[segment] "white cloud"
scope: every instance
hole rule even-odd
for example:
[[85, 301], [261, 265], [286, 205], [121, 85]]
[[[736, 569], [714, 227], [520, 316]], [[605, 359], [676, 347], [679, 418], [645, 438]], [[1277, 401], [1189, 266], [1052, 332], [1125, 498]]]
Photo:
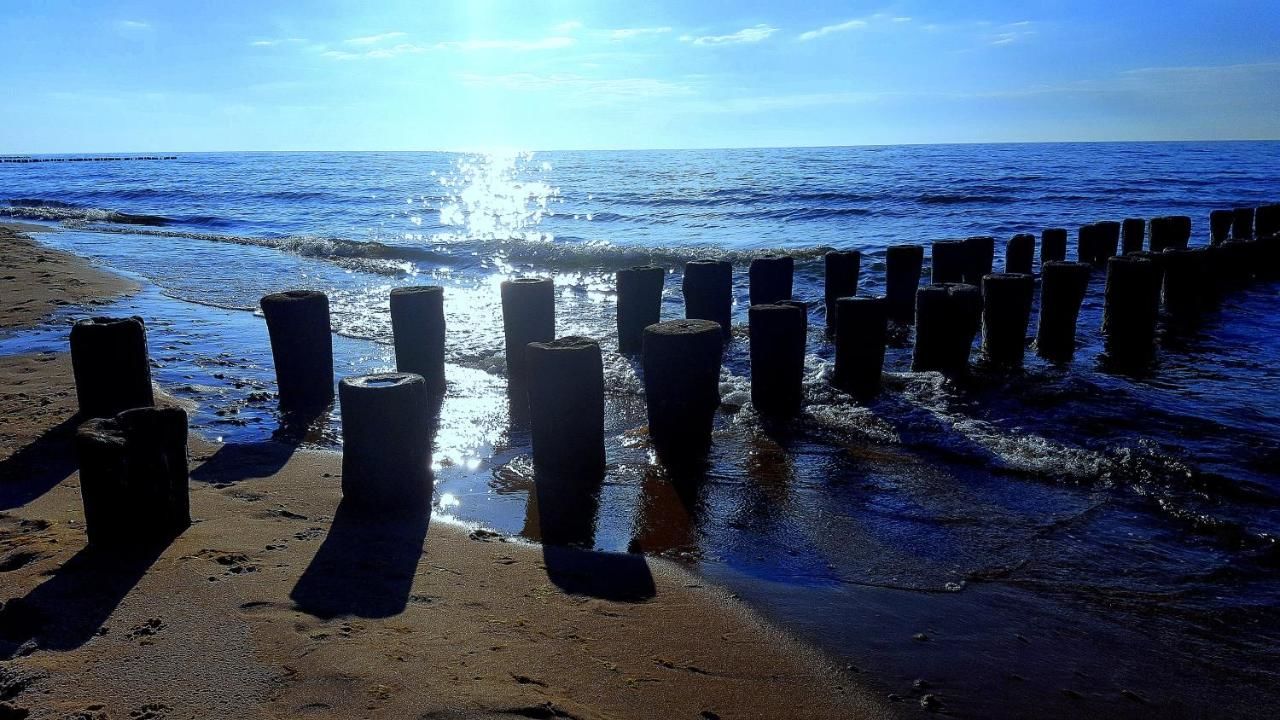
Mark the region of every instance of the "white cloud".
[[351, 38], [344, 41], [346, 44], [362, 46], [372, 45], [381, 43], [387, 40], [390, 40], [406, 36], [405, 32], [389, 32], [367, 36]]
[[809, 41], [829, 34], [849, 31], [850, 30], [866, 28], [869, 23], [863, 19], [854, 19], [838, 24], [825, 26], [815, 30], [802, 33], [798, 38], [802, 41]]
[[116, 23], [117, 27], [123, 30], [146, 30], [152, 28], [149, 22], [137, 20], [121, 20]]
[[731, 34], [715, 36], [692, 36], [686, 35], [681, 37], [681, 41], [690, 42], [695, 45], [716, 45], [729, 44], [756, 43], [764, 40], [776, 33], [778, 29], [766, 24], [758, 24], [754, 26], [743, 29]]
[[560, 73], [545, 75], [530, 73], [512, 73], [497, 75], [464, 74], [458, 77], [464, 84], [474, 87], [496, 87], [508, 91], [563, 91], [577, 96], [580, 101], [595, 102], [639, 100], [658, 97], [681, 97], [695, 95], [696, 91], [691, 85], [652, 78], [639, 77], [625, 78], [593, 78], [570, 73]]
[[551, 36], [534, 40], [476, 39], [461, 41], [449, 41], [437, 43], [435, 47], [442, 49], [454, 49], [467, 51], [484, 50], [499, 50], [528, 51], [557, 49], [571, 46], [576, 42], [573, 38], [565, 36]]
[[251, 41], [250, 45], [254, 47], [271, 47], [283, 45], [302, 44], [308, 41], [303, 38], [281, 38], [277, 39], [266, 39]]
[[670, 33], [673, 29], [668, 26], [656, 27], [624, 28], [610, 30], [608, 34], [609, 39], [616, 41], [624, 40], [637, 37]]
[[552, 33], [556, 35], [566, 35], [583, 28], [583, 24], [581, 21], [573, 20], [560, 23], [552, 27]]
[[1031, 21], [1020, 21], [999, 26], [994, 33], [990, 34], [987, 39], [989, 44], [995, 46], [1006, 45], [1018, 42], [1037, 34]]

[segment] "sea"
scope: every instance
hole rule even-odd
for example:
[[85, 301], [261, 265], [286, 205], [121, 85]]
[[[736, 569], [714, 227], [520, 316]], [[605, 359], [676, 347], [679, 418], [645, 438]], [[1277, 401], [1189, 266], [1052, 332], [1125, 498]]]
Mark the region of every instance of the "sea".
[[[138, 280], [142, 291], [100, 307], [66, 307], [42, 327], [0, 335], [0, 353], [66, 350], [68, 324], [85, 315], [139, 315], [147, 322], [155, 382], [190, 405], [193, 430], [229, 446], [292, 442], [339, 450], [342, 415], [337, 407], [300, 435], [288, 433], [275, 406], [272, 359], [258, 298], [272, 291], [318, 289], [330, 295], [338, 376], [394, 369], [388, 295], [395, 286], [444, 286], [449, 388], [434, 441], [434, 517], [539, 541], [528, 430], [509, 416], [498, 285], [518, 275], [554, 278], [557, 334], [596, 337], [604, 351], [608, 469], [588, 543], [601, 551], [667, 558], [729, 593], [767, 620], [815, 646], [854, 684], [871, 685], [911, 713], [930, 709], [959, 717], [1276, 717], [1280, 706], [1280, 284], [1257, 283], [1232, 292], [1193, 322], [1162, 320], [1156, 359], [1140, 371], [1117, 372], [1104, 362], [1100, 330], [1104, 277], [1095, 272], [1081, 312], [1075, 358], [1052, 364], [1029, 353], [1021, 371], [976, 370], [967, 379], [911, 370], [911, 338], [901, 337], [887, 351], [883, 393], [863, 403], [829, 387], [834, 348], [824, 333], [823, 255], [832, 248], [862, 251], [859, 295], [883, 293], [886, 247], [979, 235], [997, 237], [996, 269], [1009, 236], [1056, 227], [1075, 229], [1093, 221], [1186, 214], [1193, 219], [1192, 246], [1207, 244], [1209, 211], [1280, 202], [1280, 142], [885, 146], [719, 150], [467, 153], [178, 153], [173, 160], [0, 163], [0, 219], [57, 225], [36, 239]], [[720, 408], [707, 468], [694, 478], [670, 476], [647, 443], [639, 360], [617, 353], [615, 271], [644, 263], [667, 269], [662, 318], [683, 318], [681, 274], [685, 261], [725, 259], [735, 264], [733, 337], [725, 349]], [[810, 301], [804, 412], [791, 424], [763, 423], [751, 407], [746, 269], [752, 257], [781, 253], [795, 258], [795, 299]]]

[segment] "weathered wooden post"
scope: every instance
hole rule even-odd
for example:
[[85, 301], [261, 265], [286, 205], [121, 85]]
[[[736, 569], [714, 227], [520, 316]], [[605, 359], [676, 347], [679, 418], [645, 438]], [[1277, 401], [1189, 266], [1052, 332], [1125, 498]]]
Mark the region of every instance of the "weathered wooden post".
[[1236, 240], [1248, 240], [1254, 238], [1254, 221], [1255, 209], [1251, 207], [1245, 207], [1241, 208], [1234, 208], [1232, 216], [1232, 238]]
[[1138, 256], [1110, 258], [1107, 268], [1102, 329], [1104, 335], [1106, 352], [1113, 363], [1126, 365], [1145, 362], [1154, 354], [1156, 325], [1159, 310], [1162, 274], [1159, 267], [1152, 259]]
[[1041, 278], [1042, 288], [1040, 313], [1036, 344], [1038, 355], [1057, 362], [1068, 360], [1074, 355], [1076, 330], [1079, 310], [1088, 288], [1092, 265], [1076, 262], [1055, 261], [1043, 264]]
[[1182, 318], [1192, 317], [1201, 310], [1203, 303], [1204, 288], [1215, 281], [1206, 271], [1210, 264], [1207, 257], [1209, 248], [1193, 248], [1187, 249], [1169, 248], [1164, 251], [1161, 258], [1163, 269], [1163, 299], [1166, 310], [1172, 315]]
[[1165, 216], [1152, 219], [1150, 225], [1150, 252], [1159, 254], [1169, 247], [1186, 248], [1190, 239], [1191, 229], [1191, 219], [1186, 216]]
[[424, 377], [411, 373], [382, 373], [344, 378], [339, 384], [339, 402], [342, 418], [342, 499], [363, 509], [381, 512], [420, 511], [429, 505], [433, 485], [430, 472], [432, 439], [429, 393]]
[[993, 271], [995, 238], [988, 236], [975, 236], [968, 238], [964, 241], [968, 256], [968, 260], [964, 274], [963, 282], [981, 288], [982, 278]]
[[443, 288], [438, 286], [395, 287], [390, 294], [390, 306], [397, 370], [423, 376], [429, 392], [437, 396], [443, 395], [446, 389], [445, 366], [445, 334], [446, 324], [443, 306]]
[[749, 267], [749, 296], [751, 305], [768, 304], [791, 299], [794, 268], [794, 259], [789, 256], [767, 256], [753, 259]]
[[1096, 249], [1096, 264], [1102, 265], [1109, 258], [1119, 254], [1119, 246], [1121, 235], [1121, 223], [1114, 221], [1101, 221], [1095, 223], [1097, 243]]
[[129, 408], [154, 406], [154, 401], [145, 326], [140, 317], [119, 318], [97, 317], [76, 321], [70, 333], [70, 350], [80, 418], [110, 417]]
[[562, 477], [601, 478], [605, 471], [603, 369], [601, 351], [597, 342], [589, 338], [569, 336], [548, 342], [533, 342], [528, 347], [529, 393], [532, 445], [535, 479], [548, 474]]
[[529, 343], [552, 341], [555, 334], [555, 304], [553, 279], [547, 278], [518, 278], [501, 283], [501, 296], [505, 344], [505, 355], [509, 385], [519, 390], [527, 388], [527, 370], [526, 351]]
[[838, 298], [854, 296], [857, 292], [860, 269], [861, 255], [860, 251], [833, 251], [825, 254], [825, 281], [824, 294], [827, 330], [827, 334], [834, 334], [836, 325], [836, 302]]
[[1050, 228], [1042, 231], [1041, 240], [1041, 263], [1060, 261], [1065, 261], [1067, 248], [1068, 232], [1065, 228]]
[[1132, 252], [1138, 252], [1143, 250], [1146, 230], [1146, 221], [1142, 218], [1127, 218], [1122, 223], [1122, 254], [1128, 254]]
[[964, 240], [946, 240], [932, 242], [931, 271], [931, 284], [958, 283], [962, 281], [969, 263], [968, 258], [968, 249]]
[[1095, 224], [1088, 224], [1080, 227], [1078, 231], [1077, 250], [1077, 261], [1089, 263], [1093, 265], [1098, 265], [1099, 247], [1100, 243], [1098, 229]]
[[1268, 238], [1273, 235], [1280, 233], [1280, 204], [1270, 204], [1258, 207], [1255, 214], [1256, 232], [1257, 237], [1262, 238]]
[[1238, 289], [1247, 285], [1252, 278], [1258, 254], [1256, 252], [1257, 245], [1256, 241], [1241, 240], [1232, 239], [1218, 246], [1218, 271], [1222, 289]]
[[1028, 326], [1035, 287], [1034, 278], [1030, 273], [992, 273], [983, 278], [983, 311], [982, 315], [983, 355], [989, 364], [1005, 367], [1020, 367], [1023, 362]]
[[1211, 243], [1216, 246], [1227, 240], [1230, 235], [1234, 219], [1234, 210], [1214, 210], [1210, 212], [1210, 225]]
[[75, 439], [88, 543], [96, 546], [161, 541], [168, 540], [190, 525], [187, 444], [187, 415], [182, 409], [145, 407], [126, 410], [113, 417], [92, 419], [78, 428]]
[[876, 297], [848, 297], [837, 300], [837, 319], [835, 365], [832, 380], [834, 386], [856, 397], [864, 399], [875, 395], [880, 390], [886, 343], [889, 304], [886, 298]]
[[920, 281], [923, 259], [923, 246], [911, 244], [888, 247], [886, 254], [886, 300], [890, 320], [903, 325], [913, 325], [915, 320], [915, 297]]
[[947, 373], [959, 373], [967, 370], [972, 345], [981, 323], [982, 299], [980, 289], [970, 284], [948, 283], [934, 284], [920, 288], [917, 294], [917, 330], [912, 367], [913, 371], [937, 370]]
[[637, 266], [617, 271], [616, 282], [618, 299], [617, 310], [617, 323], [619, 352], [626, 354], [638, 353], [642, 350], [644, 328], [660, 321], [661, 297], [665, 280], [665, 270], [655, 266]]
[[1035, 236], [1030, 234], [1016, 234], [1009, 240], [1006, 247], [1005, 262], [1005, 273], [1032, 273], [1034, 264], [1035, 242]]
[[331, 331], [328, 298], [324, 293], [316, 291], [294, 290], [263, 296], [260, 304], [268, 329], [277, 379], [280, 406], [282, 410], [308, 413], [321, 410], [332, 401], [334, 381]]
[[715, 412], [720, 405], [719, 383], [723, 338], [719, 324], [709, 320], [687, 319], [654, 324], [645, 329], [642, 364], [649, 422], [649, 434], [660, 456], [676, 461], [694, 458], [705, 453], [710, 444]]
[[792, 417], [799, 412], [803, 403], [803, 382], [807, 320], [805, 311], [801, 306], [790, 304], [759, 304], [748, 308], [750, 332], [751, 390], [752, 402], [760, 416]]
[[732, 286], [732, 264], [726, 261], [703, 260], [686, 263], [682, 284], [682, 289], [685, 301], [686, 319], [698, 319], [714, 321], [720, 325], [722, 336], [727, 339], [731, 334], [731, 313], [733, 301]]

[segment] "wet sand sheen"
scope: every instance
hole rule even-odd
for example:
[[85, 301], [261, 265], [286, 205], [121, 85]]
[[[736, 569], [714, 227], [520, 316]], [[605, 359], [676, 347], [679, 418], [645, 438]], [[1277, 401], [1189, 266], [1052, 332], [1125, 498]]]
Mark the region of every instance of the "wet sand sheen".
[[[0, 699], [40, 717], [86, 716], [211, 717], [733, 717], [885, 717], [893, 712], [876, 694], [837, 673], [821, 656], [766, 625], [720, 590], [666, 562], [633, 555], [546, 550], [422, 517], [390, 522], [359, 517], [340, 504], [340, 455], [272, 445], [214, 445], [192, 439], [192, 527], [167, 547], [146, 554], [107, 556], [85, 548], [78, 483], [68, 446], [74, 402], [68, 359], [62, 353], [0, 357], [0, 454], [0, 568], [4, 575], [0, 636]], [[3, 271], [36, 296], [50, 277], [88, 279], [107, 277], [71, 256], [51, 254], [34, 272], [5, 252]], [[47, 310], [3, 318], [7, 329], [37, 321]]]

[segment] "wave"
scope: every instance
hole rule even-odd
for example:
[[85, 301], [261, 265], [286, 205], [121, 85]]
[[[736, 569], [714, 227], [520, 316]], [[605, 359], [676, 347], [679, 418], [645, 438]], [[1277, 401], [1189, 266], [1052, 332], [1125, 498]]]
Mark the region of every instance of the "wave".
[[10, 207], [0, 207], [0, 216], [34, 220], [40, 220], [60, 222], [74, 221], [87, 222], [100, 222], [157, 227], [173, 224], [173, 219], [159, 215], [139, 214], [94, 208], [83, 207], [68, 203], [50, 200], [20, 198], [9, 200]]
[[1006, 195], [945, 194], [922, 194], [916, 200], [923, 204], [940, 204], [944, 205], [988, 203], [995, 204], [1007, 204], [1016, 202], [1018, 198]]

